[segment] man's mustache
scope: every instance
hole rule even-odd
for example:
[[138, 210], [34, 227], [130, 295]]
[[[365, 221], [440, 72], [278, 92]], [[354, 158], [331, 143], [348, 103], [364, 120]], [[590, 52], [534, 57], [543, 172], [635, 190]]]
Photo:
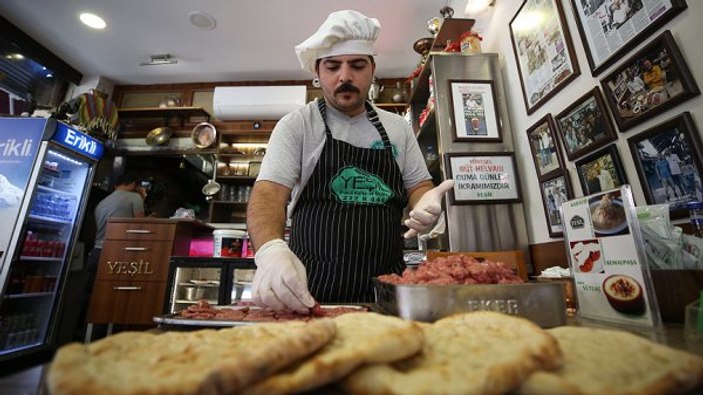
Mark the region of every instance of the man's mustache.
[[334, 93], [336, 94], [346, 92], [356, 93], [360, 93], [360, 90], [356, 87], [350, 83], [344, 83], [338, 87], [335, 91]]

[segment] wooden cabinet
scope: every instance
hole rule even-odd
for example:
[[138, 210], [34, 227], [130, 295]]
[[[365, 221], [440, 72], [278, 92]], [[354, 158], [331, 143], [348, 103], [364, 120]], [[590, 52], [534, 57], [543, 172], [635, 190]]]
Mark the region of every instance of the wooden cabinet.
[[153, 316], [160, 314], [165, 298], [170, 256], [187, 256], [190, 248], [190, 241], [195, 235], [212, 233], [212, 228], [198, 221], [143, 218], [111, 218], [107, 225], [106, 234], [94, 285], [88, 313], [88, 322], [94, 324], [131, 324], [152, 325]]

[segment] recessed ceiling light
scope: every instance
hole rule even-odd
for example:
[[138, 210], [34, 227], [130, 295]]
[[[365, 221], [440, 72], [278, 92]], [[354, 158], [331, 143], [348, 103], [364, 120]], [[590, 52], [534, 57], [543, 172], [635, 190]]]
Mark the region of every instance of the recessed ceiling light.
[[79, 16], [80, 20], [86, 25], [92, 28], [97, 29], [105, 29], [106, 25], [105, 21], [100, 17], [94, 14], [90, 13], [81, 13]]
[[213, 30], [216, 26], [216, 20], [211, 16], [203, 12], [199, 11], [195, 11], [188, 14], [188, 18], [191, 23], [192, 24], [197, 27], [204, 30]]

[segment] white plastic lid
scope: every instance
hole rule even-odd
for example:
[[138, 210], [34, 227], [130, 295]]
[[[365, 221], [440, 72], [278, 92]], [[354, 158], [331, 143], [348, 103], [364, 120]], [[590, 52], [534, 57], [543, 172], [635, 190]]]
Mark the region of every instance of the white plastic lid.
[[233, 237], [244, 238], [247, 236], [246, 231], [241, 230], [227, 229], [218, 229], [213, 231], [213, 235], [216, 236], [226, 236]]

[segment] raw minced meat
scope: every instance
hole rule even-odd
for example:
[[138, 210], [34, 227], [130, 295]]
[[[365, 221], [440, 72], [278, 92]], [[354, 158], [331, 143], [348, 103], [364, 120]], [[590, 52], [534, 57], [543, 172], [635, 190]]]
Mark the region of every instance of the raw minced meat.
[[421, 263], [416, 269], [406, 269], [401, 275], [391, 274], [378, 276], [380, 281], [396, 284], [417, 284], [440, 285], [475, 284], [500, 284], [523, 283], [524, 281], [519, 277], [504, 263], [487, 260], [480, 261], [472, 257], [461, 255], [454, 255], [447, 257], [442, 257]]

